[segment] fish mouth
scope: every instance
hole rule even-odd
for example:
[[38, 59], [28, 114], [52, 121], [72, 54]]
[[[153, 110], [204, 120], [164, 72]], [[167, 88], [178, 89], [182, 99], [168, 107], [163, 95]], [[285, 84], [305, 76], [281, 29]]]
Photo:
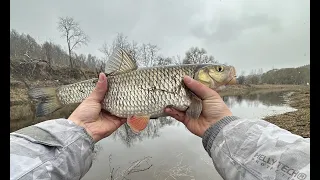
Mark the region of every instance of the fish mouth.
[[230, 72], [229, 75], [230, 80], [225, 84], [228, 85], [233, 85], [237, 84], [236, 76], [237, 78], [236, 73], [236, 71], [234, 67], [232, 67]]
[[233, 85], [237, 84], [236, 77], [237, 76], [232, 77], [226, 84], [227, 85]]

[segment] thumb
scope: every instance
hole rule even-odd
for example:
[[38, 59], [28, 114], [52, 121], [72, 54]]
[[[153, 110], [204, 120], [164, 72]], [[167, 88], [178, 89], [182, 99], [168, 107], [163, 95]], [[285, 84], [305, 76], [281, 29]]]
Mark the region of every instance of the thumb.
[[93, 91], [89, 96], [88, 99], [94, 100], [96, 102], [100, 102], [104, 99], [107, 89], [107, 79], [104, 73], [100, 73], [99, 75], [99, 79], [94, 90]]

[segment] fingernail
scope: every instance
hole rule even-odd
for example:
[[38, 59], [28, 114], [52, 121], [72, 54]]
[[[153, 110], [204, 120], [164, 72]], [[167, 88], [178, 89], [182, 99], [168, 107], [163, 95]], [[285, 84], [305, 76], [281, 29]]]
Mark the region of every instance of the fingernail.
[[185, 76], [184, 79], [185, 83], [189, 83], [188, 84], [192, 81], [192, 78], [188, 76]]
[[167, 108], [166, 107], [165, 112], [169, 113], [173, 111], [169, 108]]
[[103, 73], [100, 73], [99, 76], [99, 82], [103, 82], [105, 79], [105, 77]]

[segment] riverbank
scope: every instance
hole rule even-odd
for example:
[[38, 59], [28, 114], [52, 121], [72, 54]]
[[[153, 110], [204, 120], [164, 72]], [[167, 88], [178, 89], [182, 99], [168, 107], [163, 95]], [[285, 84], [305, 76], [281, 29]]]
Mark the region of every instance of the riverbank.
[[255, 94], [280, 91], [294, 92], [286, 98], [287, 104], [292, 107], [298, 110], [286, 113], [272, 116], [268, 116], [263, 119], [274, 124], [295, 134], [299, 135], [303, 137], [310, 137], [310, 86], [294, 85], [269, 85], [267, 84], [263, 85], [237, 85], [231, 86], [218, 93], [222, 96], [234, 96]]
[[298, 109], [295, 111], [286, 113], [278, 115], [265, 117], [264, 119], [267, 121], [275, 124], [282, 128], [286, 129], [292, 133], [299, 135], [303, 137], [310, 137], [310, 90], [299, 90], [301, 91], [296, 91], [291, 95], [288, 98], [288, 104], [292, 107]]
[[[233, 85], [219, 92], [220, 96], [242, 95], [263, 93], [279, 91], [289, 91], [296, 92], [289, 97], [289, 105], [299, 110], [296, 111], [274, 116], [267, 117], [264, 119], [296, 134], [306, 137], [310, 137], [310, 98], [309, 87], [296, 85]], [[59, 86], [68, 83], [57, 80], [40, 80], [34, 81], [15, 79], [12, 78], [10, 85], [10, 131], [14, 131], [19, 129], [42, 121], [48, 119], [63, 117], [68, 117], [77, 105], [71, 105], [63, 108], [45, 117], [35, 118], [35, 109], [34, 102], [31, 101], [27, 93], [29, 87], [52, 86]], [[76, 82], [76, 80], [71, 81], [70, 83]], [[94, 77], [93, 73], [90, 77]], [[84, 81], [84, 78], [80, 79]]]
[[296, 92], [301, 91], [307, 91], [309, 88], [309, 86], [295, 85], [277, 85], [267, 84], [264, 84], [260, 85], [233, 85], [226, 88], [220, 91], [219, 94], [222, 96], [234, 96], [250, 94], [256, 94], [268, 92], [273, 91], [271, 92], [282, 91], [292, 91]]

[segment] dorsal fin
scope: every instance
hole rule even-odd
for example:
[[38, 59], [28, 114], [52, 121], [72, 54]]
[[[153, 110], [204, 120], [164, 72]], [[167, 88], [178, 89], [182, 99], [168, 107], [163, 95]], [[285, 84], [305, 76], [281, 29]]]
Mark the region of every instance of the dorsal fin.
[[121, 48], [115, 48], [112, 54], [106, 64], [105, 69], [105, 73], [109, 75], [114, 75], [123, 73], [135, 70], [138, 68], [135, 60], [130, 57], [126, 51]]

